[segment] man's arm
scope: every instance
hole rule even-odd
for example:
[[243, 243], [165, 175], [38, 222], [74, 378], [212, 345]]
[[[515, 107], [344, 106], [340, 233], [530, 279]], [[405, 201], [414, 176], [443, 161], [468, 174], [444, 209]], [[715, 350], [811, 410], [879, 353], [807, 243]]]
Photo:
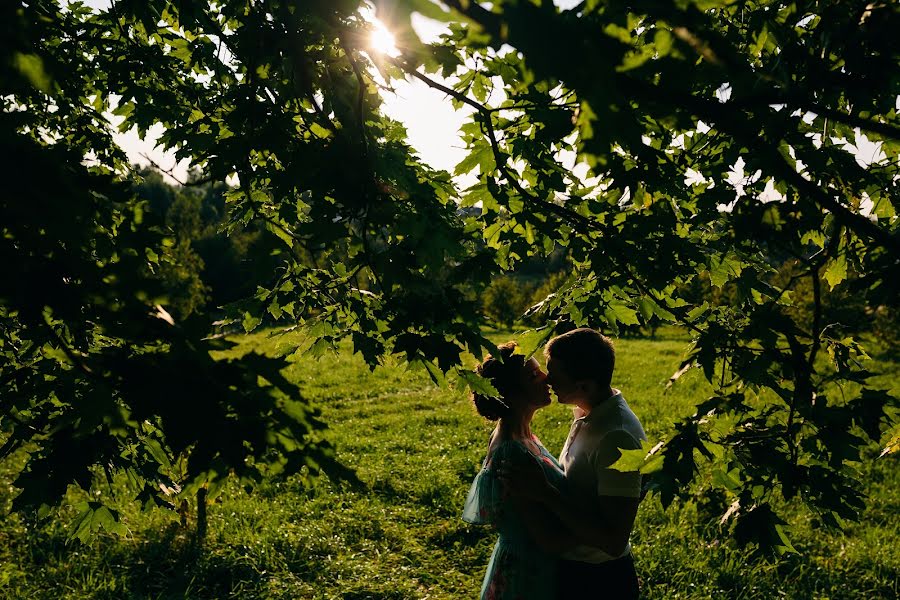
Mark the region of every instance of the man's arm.
[[532, 500], [526, 499], [521, 496], [511, 496], [515, 509], [521, 517], [530, 537], [535, 541], [540, 548], [549, 554], [559, 554], [581, 543], [577, 537], [546, 507]]
[[567, 540], [560, 538], [568, 542], [564, 549], [580, 544], [596, 547], [613, 556], [620, 556], [627, 546], [639, 505], [641, 499], [616, 496], [597, 496], [590, 499], [589, 503], [580, 498], [560, 493], [558, 489], [548, 483], [544, 491], [536, 500], [549, 509], [572, 535]]
[[[526, 464], [518, 465], [506, 465], [501, 472], [501, 479], [511, 496], [530, 500], [548, 509], [568, 532], [568, 536], [558, 533], [552, 538], [554, 544], [562, 544], [564, 549], [580, 544], [596, 547], [613, 556], [620, 556], [627, 546], [641, 498], [626, 495], [601, 495], [604, 490], [628, 493], [627, 485], [624, 490], [615, 479], [632, 476], [616, 472], [609, 475], [607, 485], [601, 485], [599, 490], [592, 490], [589, 496], [562, 493], [547, 480], [542, 470]], [[601, 463], [593, 467], [601, 471], [614, 461], [619, 453], [616, 449], [613, 456], [599, 459]], [[629, 435], [627, 440], [608, 440], [628, 448], [632, 442]], [[540, 532], [531, 533], [537, 539]]]

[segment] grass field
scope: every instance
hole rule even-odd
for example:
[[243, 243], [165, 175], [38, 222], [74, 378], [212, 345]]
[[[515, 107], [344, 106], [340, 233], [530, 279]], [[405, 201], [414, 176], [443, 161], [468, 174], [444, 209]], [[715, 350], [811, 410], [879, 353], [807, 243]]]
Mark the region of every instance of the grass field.
[[[342, 462], [356, 470], [366, 489], [360, 490], [324, 480], [309, 488], [300, 478], [266, 484], [249, 494], [232, 485], [209, 509], [209, 537], [201, 550], [189, 543], [191, 531], [180, 526], [177, 516], [159, 511], [141, 514], [136, 504], [122, 514], [131, 534], [123, 539], [101, 535], [88, 546], [67, 542], [66, 520], [74, 514], [71, 508], [63, 510], [62, 518], [37, 526], [7, 512], [15, 491], [10, 484], [12, 463], [0, 463], [0, 598], [262, 598], [425, 599], [476, 598], [495, 535], [492, 531], [464, 524], [459, 517], [467, 489], [481, 462], [492, 426], [477, 416], [462, 392], [435, 387], [424, 373], [393, 364], [370, 373], [359, 357], [344, 354], [314, 360], [297, 355], [286, 373], [321, 408]], [[676, 504], [664, 511], [652, 496], [640, 508], [632, 543], [645, 598], [776, 598], [865, 599], [896, 598], [900, 592], [900, 470], [895, 456], [863, 465], [869, 509], [844, 537], [815, 529], [806, 518], [795, 517], [792, 539], [799, 553], [776, 563], [751, 558], [698, 516], [694, 504]], [[663, 384], [679, 364], [687, 344], [676, 336], [654, 340], [620, 340], [616, 381], [642, 421], [651, 441], [666, 435], [673, 421], [692, 412], [692, 404], [710, 391], [698, 373], [690, 372], [667, 394]], [[568, 429], [570, 409], [554, 404], [537, 414], [534, 429], [551, 451], [559, 451]], [[291, 340], [259, 333], [246, 339], [238, 351], [277, 352]], [[896, 394], [900, 389], [896, 362], [878, 364]], [[101, 498], [110, 492], [105, 488], [97, 490]], [[73, 491], [71, 502], [82, 499]]]

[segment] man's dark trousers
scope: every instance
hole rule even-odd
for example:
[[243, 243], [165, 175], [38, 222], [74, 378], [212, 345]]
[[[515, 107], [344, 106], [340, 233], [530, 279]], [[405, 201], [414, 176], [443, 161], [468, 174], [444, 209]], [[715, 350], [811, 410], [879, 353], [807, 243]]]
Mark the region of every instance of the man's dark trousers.
[[637, 600], [639, 596], [639, 585], [632, 557], [630, 553], [624, 557], [615, 560], [597, 564], [574, 561], [561, 560], [558, 569], [558, 600], [590, 599], [595, 600]]

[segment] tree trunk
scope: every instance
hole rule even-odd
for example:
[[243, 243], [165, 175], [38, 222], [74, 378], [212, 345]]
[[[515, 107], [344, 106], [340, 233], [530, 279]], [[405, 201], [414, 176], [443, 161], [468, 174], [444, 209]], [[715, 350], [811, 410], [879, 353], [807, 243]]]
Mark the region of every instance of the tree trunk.
[[206, 487], [201, 487], [197, 492], [197, 521], [196, 540], [198, 544], [202, 544], [204, 542], [207, 530], [207, 491]]

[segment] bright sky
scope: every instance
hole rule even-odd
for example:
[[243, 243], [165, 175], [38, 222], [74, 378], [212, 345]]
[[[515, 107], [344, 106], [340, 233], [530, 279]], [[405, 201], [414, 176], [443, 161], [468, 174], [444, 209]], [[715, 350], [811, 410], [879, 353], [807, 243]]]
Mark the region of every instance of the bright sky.
[[[409, 143], [426, 163], [435, 168], [452, 172], [456, 164], [461, 161], [465, 154], [464, 146], [459, 137], [458, 131], [469, 111], [464, 109], [457, 112], [453, 108], [448, 97], [416, 80], [394, 82], [394, 93], [383, 93], [384, 112], [389, 116], [403, 123], [407, 128]], [[161, 125], [149, 129], [146, 139], [142, 140], [135, 130], [115, 136], [117, 141], [127, 153], [132, 162], [148, 164], [142, 155], [146, 154], [162, 167], [173, 170], [178, 179], [185, 180], [189, 163], [185, 160], [176, 166], [174, 156], [155, 147], [155, 141], [163, 131]], [[432, 42], [447, 30], [444, 24], [413, 14], [413, 26], [424, 43]], [[109, 0], [86, 0], [87, 5], [101, 9], [110, 6]], [[561, 8], [569, 8], [577, 4], [579, 0], [554, 0]]]
[[[457, 131], [471, 110], [466, 107], [458, 111], [454, 110], [448, 97], [416, 80], [393, 82], [394, 92], [383, 92], [383, 112], [406, 125], [409, 142], [423, 160], [432, 167], [452, 172], [465, 155], [464, 146]], [[176, 165], [174, 156], [156, 147], [156, 140], [162, 132], [162, 126], [157, 125], [150, 129], [146, 138], [141, 139], [135, 130], [116, 135], [116, 139], [133, 163], [148, 164], [143, 155], [149, 156], [164, 169], [170, 169], [179, 180], [185, 180], [189, 164], [187, 159]], [[885, 157], [879, 145], [871, 142], [857, 131], [857, 135], [851, 143], [848, 139], [846, 148], [855, 155], [862, 167]], [[413, 26], [423, 42], [428, 43], [438, 38], [446, 29], [444, 24], [413, 14]], [[761, 173], [745, 173], [743, 159], [739, 159], [730, 171], [728, 181], [735, 189], [737, 198], [743, 194], [743, 187], [760, 177]], [[574, 165], [575, 159], [574, 152], [559, 156], [561, 161], [579, 177], [584, 178], [586, 165]], [[374, 42], [384, 50], [389, 49], [392, 41], [389, 33], [384, 29]], [[101, 9], [109, 6], [111, 0], [86, 0], [87, 5]], [[770, 181], [762, 200], [773, 200], [779, 198]], [[566, 9], [577, 5], [580, 0], [554, 0], [559, 7]], [[730, 90], [726, 84], [717, 94], [721, 101], [727, 101]], [[475, 176], [471, 174], [457, 181], [464, 186], [475, 182]], [[699, 179], [689, 173], [686, 182], [699, 183]], [[863, 213], [870, 209], [864, 200]]]

